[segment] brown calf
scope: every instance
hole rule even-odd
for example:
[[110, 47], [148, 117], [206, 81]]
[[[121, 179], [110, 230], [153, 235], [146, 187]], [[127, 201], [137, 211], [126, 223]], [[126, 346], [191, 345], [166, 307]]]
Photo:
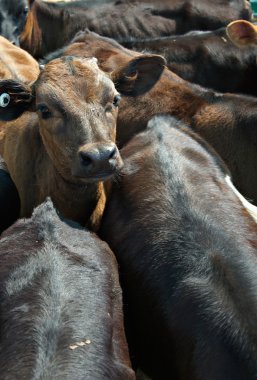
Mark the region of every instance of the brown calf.
[[[135, 97], [127, 96], [123, 97], [120, 105], [117, 126], [117, 145], [122, 146], [135, 134], [143, 130], [151, 117], [159, 113], [168, 113], [187, 123], [213, 146], [222, 157], [231, 171], [234, 183], [243, 195], [250, 198], [257, 205], [257, 176], [256, 172], [257, 154], [256, 146], [257, 142], [257, 99], [248, 96], [218, 93], [190, 83], [180, 78], [169, 70], [165, 69], [164, 73], [156, 84], [149, 92]], [[98, 59], [100, 67], [105, 71], [111, 72], [126, 64], [133, 57], [139, 57], [140, 53], [133, 52], [121, 46], [117, 42], [88, 31], [78, 35], [71, 45], [56, 53], [60, 55], [70, 54], [87, 56], [94, 55]]]
[[0, 35], [0, 79], [14, 79], [19, 80], [25, 83], [29, 83], [33, 81], [38, 77], [39, 73], [39, 66], [36, 60], [28, 53], [24, 50], [16, 46], [11, 43], [6, 39]]
[[122, 94], [129, 90], [142, 92], [148, 90], [159, 77], [164, 67], [164, 59], [159, 56], [145, 56], [133, 60], [121, 71], [112, 73], [117, 89], [109, 77], [100, 70], [95, 58], [84, 59], [67, 57], [50, 62], [40, 74], [36, 82], [30, 86], [26, 86], [16, 81], [0, 81], [0, 91], [3, 104], [0, 108], [0, 119], [11, 120], [21, 116], [18, 120], [8, 124], [8, 128], [2, 128], [0, 139], [0, 150], [18, 190], [21, 201], [21, 216], [29, 216], [35, 206], [39, 204], [49, 195], [64, 216], [83, 224], [87, 222], [95, 209], [102, 211], [104, 200], [103, 182], [112, 177], [122, 166], [122, 161], [115, 143], [117, 109], [120, 98], [117, 88]]

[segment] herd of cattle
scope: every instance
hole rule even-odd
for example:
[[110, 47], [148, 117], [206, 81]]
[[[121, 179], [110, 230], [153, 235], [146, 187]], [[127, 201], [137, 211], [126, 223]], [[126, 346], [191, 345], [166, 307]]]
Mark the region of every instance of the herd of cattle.
[[40, 0], [0, 0], [0, 376], [0, 380], [136, 380], [257, 380], [257, 224], [257, 43], [257, 26], [253, 25], [250, 3], [246, 0], [95, 0], [52, 2]]

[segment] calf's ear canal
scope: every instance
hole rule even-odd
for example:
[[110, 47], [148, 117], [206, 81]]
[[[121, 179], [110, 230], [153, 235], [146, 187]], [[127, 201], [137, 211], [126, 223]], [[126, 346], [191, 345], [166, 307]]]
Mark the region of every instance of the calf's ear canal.
[[130, 60], [125, 66], [120, 69], [113, 72], [112, 75], [112, 79], [114, 83], [117, 90], [122, 94], [129, 96], [136, 96], [141, 95], [149, 91], [155, 84], [159, 79], [165, 67], [166, 62], [163, 56], [157, 55], [143, 55]]
[[242, 47], [250, 45], [257, 45], [257, 27], [251, 23], [245, 20], [238, 20], [231, 22], [226, 28], [226, 32], [231, 41], [236, 45], [240, 47]]
[[35, 106], [34, 105], [35, 103], [33, 93], [33, 88], [20, 82], [13, 80], [0, 80], [0, 120], [4, 121], [8, 121], [13, 120], [17, 118], [24, 112], [28, 110], [34, 110]]

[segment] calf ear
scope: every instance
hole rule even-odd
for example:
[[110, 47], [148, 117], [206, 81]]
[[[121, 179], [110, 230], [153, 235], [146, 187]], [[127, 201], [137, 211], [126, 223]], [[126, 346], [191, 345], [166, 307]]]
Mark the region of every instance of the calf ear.
[[257, 27], [251, 23], [245, 20], [237, 20], [232, 22], [227, 26], [226, 31], [226, 32], [228, 36], [234, 44], [240, 47], [251, 45], [257, 45]]
[[166, 61], [162, 56], [158, 55], [142, 55], [131, 60], [123, 67], [112, 73], [112, 79], [114, 83], [117, 90], [122, 94], [129, 96], [136, 96], [141, 95], [145, 93], [151, 89], [159, 79], [165, 67]]
[[32, 92], [32, 88], [20, 82], [12, 80], [0, 80], [0, 120], [4, 121], [8, 121], [13, 120], [17, 118], [25, 111], [33, 108], [34, 104], [34, 98]]

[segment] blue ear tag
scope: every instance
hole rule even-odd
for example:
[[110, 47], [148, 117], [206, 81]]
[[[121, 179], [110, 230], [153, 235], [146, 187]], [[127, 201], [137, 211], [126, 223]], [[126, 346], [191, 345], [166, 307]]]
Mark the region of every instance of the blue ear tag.
[[7, 93], [2, 93], [0, 96], [0, 107], [7, 107], [10, 102], [10, 98], [11, 99], [9, 94]]

